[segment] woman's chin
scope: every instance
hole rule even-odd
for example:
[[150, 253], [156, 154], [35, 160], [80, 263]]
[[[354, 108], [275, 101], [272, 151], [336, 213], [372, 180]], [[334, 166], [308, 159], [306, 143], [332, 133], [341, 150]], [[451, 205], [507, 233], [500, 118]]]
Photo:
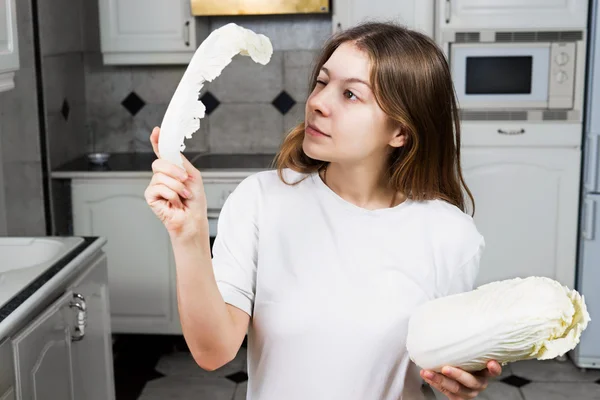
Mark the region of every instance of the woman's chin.
[[316, 143], [311, 142], [305, 138], [302, 145], [304, 153], [309, 157], [315, 160], [324, 161], [330, 161], [328, 152], [323, 148], [323, 146]]

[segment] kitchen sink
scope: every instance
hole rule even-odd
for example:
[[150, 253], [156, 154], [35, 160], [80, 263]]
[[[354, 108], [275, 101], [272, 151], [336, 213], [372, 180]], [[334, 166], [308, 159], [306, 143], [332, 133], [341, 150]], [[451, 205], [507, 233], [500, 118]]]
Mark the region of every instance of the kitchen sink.
[[0, 240], [0, 274], [12, 271], [35, 267], [50, 266], [83, 242], [83, 239], [79, 237], [2, 237]]

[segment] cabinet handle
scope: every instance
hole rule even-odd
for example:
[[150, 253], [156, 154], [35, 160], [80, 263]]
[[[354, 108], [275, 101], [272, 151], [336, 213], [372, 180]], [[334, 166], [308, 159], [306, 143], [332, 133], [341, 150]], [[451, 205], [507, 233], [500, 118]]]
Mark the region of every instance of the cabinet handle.
[[499, 129], [496, 131], [500, 134], [507, 135], [520, 135], [525, 133], [525, 129], [515, 130], [507, 130]]
[[589, 240], [594, 240], [594, 234], [595, 234], [594, 230], [595, 212], [595, 201], [591, 199], [585, 199], [584, 204], [584, 212], [585, 218], [583, 226], [582, 235], [584, 239]]
[[451, 0], [446, 0], [445, 11], [445, 18], [446, 24], [448, 24], [450, 23], [451, 13]]
[[75, 332], [71, 337], [72, 341], [78, 341], [82, 340], [85, 335], [85, 331], [87, 324], [87, 307], [85, 299], [82, 295], [78, 293], [74, 293], [73, 296], [74, 300], [70, 303], [70, 307], [77, 309]]
[[186, 21], [185, 24], [185, 36], [186, 38], [185, 45], [189, 47], [190, 45], [190, 21]]
[[342, 31], [342, 26], [340, 22], [338, 22], [336, 26], [336, 33], [338, 33]]
[[600, 150], [598, 135], [596, 134], [588, 136], [589, 140], [586, 150], [587, 158], [586, 179], [584, 184], [585, 188], [589, 191], [596, 191], [596, 187], [597, 173], [599, 167], [598, 163], [599, 159], [598, 157]]

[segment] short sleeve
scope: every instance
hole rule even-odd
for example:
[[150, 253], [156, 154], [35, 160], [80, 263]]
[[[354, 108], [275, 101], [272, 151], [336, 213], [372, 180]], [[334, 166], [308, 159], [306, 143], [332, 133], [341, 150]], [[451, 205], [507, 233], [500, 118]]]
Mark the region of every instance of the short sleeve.
[[212, 250], [213, 255], [212, 260], [214, 273], [219, 290], [225, 302], [242, 310], [251, 316], [254, 302], [258, 252], [257, 248], [258, 240], [258, 214], [260, 193], [257, 179], [253, 175], [240, 183], [225, 201], [220, 213], [217, 226], [217, 232]]
[[470, 291], [474, 289], [475, 282], [479, 272], [481, 256], [482, 256], [485, 246], [485, 242], [482, 236], [479, 244], [473, 256], [471, 257], [464, 263], [461, 266], [450, 280], [449, 285], [445, 293], [446, 296]]

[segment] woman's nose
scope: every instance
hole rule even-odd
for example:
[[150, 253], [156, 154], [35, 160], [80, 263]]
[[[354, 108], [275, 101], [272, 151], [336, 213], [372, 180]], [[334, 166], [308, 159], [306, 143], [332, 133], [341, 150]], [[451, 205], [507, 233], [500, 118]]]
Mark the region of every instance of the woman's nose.
[[321, 90], [312, 92], [307, 101], [307, 104], [311, 112], [316, 113], [322, 114], [323, 116], [327, 116], [330, 114], [331, 110], [327, 100], [327, 88], [322, 88]]

